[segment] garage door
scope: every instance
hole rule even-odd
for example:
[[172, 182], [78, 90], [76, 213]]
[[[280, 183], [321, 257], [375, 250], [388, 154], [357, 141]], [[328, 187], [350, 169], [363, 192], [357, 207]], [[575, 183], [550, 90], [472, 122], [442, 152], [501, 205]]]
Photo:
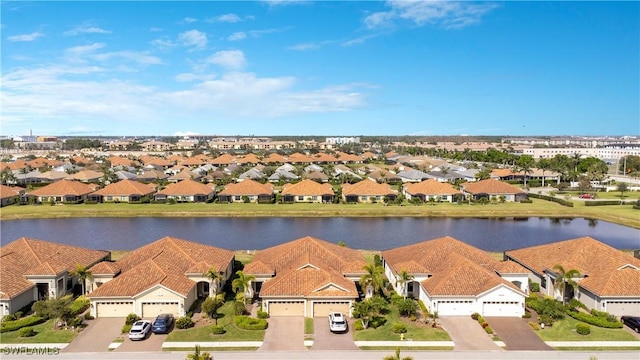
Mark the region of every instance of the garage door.
[[640, 301], [607, 301], [605, 307], [606, 311], [617, 316], [628, 315], [636, 316], [640, 316]]
[[349, 313], [349, 302], [335, 302], [323, 301], [319, 302], [317, 301], [313, 303], [313, 317], [323, 317], [327, 316], [332, 311], [344, 313], [347, 317]]
[[129, 314], [134, 312], [133, 306], [133, 302], [104, 302], [102, 303], [96, 303], [96, 307], [97, 317], [125, 317]]
[[471, 315], [473, 312], [473, 307], [472, 301], [451, 300], [453, 301], [439, 301], [437, 305], [438, 316], [454, 316]]
[[304, 316], [304, 301], [270, 301], [268, 309], [270, 316]]
[[152, 302], [148, 303], [142, 303], [142, 318], [153, 318], [161, 314], [167, 313], [172, 314], [177, 317], [179, 314], [178, 302]]
[[519, 317], [523, 315], [523, 308], [521, 303], [517, 302], [500, 302], [497, 301], [493, 302], [484, 302], [482, 315], [486, 317], [494, 316], [495, 317]]

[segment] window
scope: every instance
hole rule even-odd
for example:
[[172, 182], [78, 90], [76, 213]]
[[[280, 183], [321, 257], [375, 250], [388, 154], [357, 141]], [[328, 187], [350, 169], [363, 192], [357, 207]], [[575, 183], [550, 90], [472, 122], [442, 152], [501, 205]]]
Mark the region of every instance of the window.
[[235, 201], [241, 201], [241, 197], [240, 195], [236, 195], [234, 198]]
[[304, 201], [304, 196], [298, 196], [298, 201]]
[[311, 199], [312, 201], [316, 201], [317, 200], [317, 196], [312, 196]]

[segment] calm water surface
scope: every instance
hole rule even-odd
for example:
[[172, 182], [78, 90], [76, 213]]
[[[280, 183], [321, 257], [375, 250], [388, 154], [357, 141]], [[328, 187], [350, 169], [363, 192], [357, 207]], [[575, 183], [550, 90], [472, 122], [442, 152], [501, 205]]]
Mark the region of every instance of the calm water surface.
[[309, 235], [333, 242], [344, 241], [350, 248], [383, 250], [448, 235], [487, 251], [501, 251], [542, 244], [585, 236], [590, 236], [619, 249], [640, 249], [640, 230], [602, 221], [581, 219], [553, 219], [532, 217], [521, 220], [503, 219], [449, 218], [420, 218], [406, 217], [384, 218], [275, 218], [98, 218], [13, 220], [0, 222], [0, 239], [3, 245], [23, 236], [90, 248], [112, 250], [128, 250], [137, 248], [167, 235], [233, 250], [259, 250]]

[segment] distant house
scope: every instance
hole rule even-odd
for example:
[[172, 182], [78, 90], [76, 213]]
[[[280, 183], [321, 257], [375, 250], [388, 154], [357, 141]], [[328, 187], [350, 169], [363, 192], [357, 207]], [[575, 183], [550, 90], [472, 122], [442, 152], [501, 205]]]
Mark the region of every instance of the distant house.
[[397, 191], [393, 189], [387, 184], [381, 184], [369, 179], [366, 179], [354, 184], [350, 184], [346, 183], [342, 185], [342, 193], [343, 201], [350, 203], [362, 203], [383, 202], [385, 198], [392, 201], [396, 199], [397, 195]]
[[301, 202], [328, 203], [333, 202], [334, 192], [331, 185], [327, 183], [321, 184], [309, 179], [305, 179], [298, 183], [292, 184], [285, 184], [281, 193], [282, 197], [282, 202], [286, 203]]
[[402, 183], [402, 178], [391, 172], [387, 170], [381, 169], [367, 174], [368, 178], [375, 181], [380, 183], [397, 184]]
[[526, 192], [510, 184], [494, 179], [487, 179], [480, 181], [460, 184], [460, 186], [463, 193], [475, 200], [485, 199], [490, 200], [495, 197], [499, 199], [503, 195], [505, 200], [511, 202], [516, 202], [527, 198]]
[[402, 191], [405, 197], [409, 200], [414, 198], [418, 198], [425, 203], [431, 199], [441, 202], [453, 202], [462, 198], [462, 192], [456, 189], [450, 183], [443, 183], [434, 179], [430, 179], [417, 183], [407, 183], [402, 186]]
[[25, 188], [2, 185], [0, 185], [0, 206], [4, 207], [5, 206], [13, 204], [19, 202], [23, 197], [25, 192]]
[[86, 183], [96, 183], [104, 176], [103, 172], [91, 170], [82, 170], [75, 173], [67, 176], [67, 179], [80, 181]]
[[233, 271], [234, 255], [232, 251], [172, 237], [165, 237], [128, 253], [116, 262], [101, 262], [92, 267], [93, 279], [89, 286], [90, 292], [88, 296], [91, 301], [91, 314], [96, 317], [125, 317], [132, 312], [146, 318], [152, 318], [162, 313], [170, 313], [177, 317], [185, 315], [192, 304], [198, 299], [213, 295], [214, 290], [210, 281], [204, 274], [212, 268], [223, 276], [224, 282], [229, 279]]
[[159, 170], [153, 169], [149, 169], [151, 170], [144, 171], [143, 173], [139, 175], [137, 179], [141, 181], [145, 181], [149, 182], [154, 181], [167, 179], [170, 176]]
[[240, 182], [246, 180], [260, 180], [266, 177], [266, 175], [260, 170], [256, 168], [252, 168], [243, 173], [239, 175], [237, 180]]
[[60, 244], [52, 242], [23, 237], [0, 247], [0, 254], [2, 261], [0, 268], [0, 315], [2, 316], [16, 312], [33, 301], [61, 296], [73, 290], [74, 285], [78, 283], [78, 279], [70, 274], [78, 265], [90, 267], [101, 261], [109, 259], [110, 253], [106, 251], [101, 251]]
[[186, 179], [177, 183], [171, 183], [165, 188], [154, 195], [154, 199], [157, 201], [165, 201], [169, 199], [172, 199], [178, 202], [206, 202], [213, 199], [215, 191], [211, 185], [204, 184], [190, 179]]
[[329, 177], [325, 174], [323, 172], [317, 171], [310, 171], [312, 172], [307, 172], [304, 174], [304, 178], [307, 179], [313, 180], [320, 183], [324, 183], [328, 181]]
[[273, 174], [268, 177], [268, 181], [272, 182], [285, 181], [292, 181], [300, 179], [300, 176], [297, 175], [291, 172], [284, 170], [276, 170]]
[[[528, 270], [514, 262], [499, 262], [487, 253], [454, 238], [448, 236], [384, 251], [382, 255], [385, 273], [394, 288], [398, 293], [422, 300], [431, 314], [437, 312], [439, 316], [468, 316], [476, 312], [484, 316], [521, 317], [524, 313], [525, 298], [528, 293]], [[401, 272], [406, 272], [414, 278], [405, 284], [399, 280]]]
[[181, 171], [175, 174], [168, 177], [166, 181], [173, 182], [177, 182], [182, 181], [186, 179], [194, 180], [198, 180], [202, 177], [197, 173], [192, 171], [186, 168]]
[[95, 191], [95, 187], [76, 181], [63, 179], [35, 190], [28, 192], [26, 196], [35, 197], [38, 202], [45, 202], [49, 201], [71, 203], [76, 203], [81, 202], [87, 199], [89, 194]]
[[426, 173], [419, 170], [413, 169], [409, 169], [407, 170], [399, 171], [396, 175], [401, 178], [403, 183], [410, 182], [420, 182], [429, 179], [433, 179], [434, 177]]
[[330, 311], [339, 311], [350, 316], [353, 304], [359, 297], [356, 283], [364, 273], [365, 260], [361, 252], [334, 244], [323, 240], [307, 236], [296, 240], [259, 251], [244, 269], [244, 273], [256, 277], [251, 286], [252, 291], [262, 300], [263, 308], [272, 316], [326, 317]]
[[579, 285], [576, 292], [569, 286], [565, 297], [567, 301], [575, 297], [589, 308], [608, 312], [617, 316], [626, 315], [640, 316], [640, 260], [590, 237], [581, 237], [573, 239], [504, 252], [505, 257], [521, 265], [531, 271], [530, 280], [540, 284], [540, 290], [542, 294], [562, 300], [559, 291], [553, 288], [557, 281], [561, 281], [559, 271], [553, 267], [560, 264], [566, 271], [573, 270], [579, 270], [580, 277], [573, 279]]
[[273, 199], [273, 185], [269, 184], [262, 184], [253, 180], [245, 180], [238, 183], [232, 183], [225, 186], [225, 189], [218, 194], [218, 202], [244, 202], [245, 197], [250, 202], [257, 203], [271, 203]]
[[89, 200], [101, 203], [104, 202], [138, 202], [145, 196], [150, 198], [153, 193], [155, 193], [155, 186], [151, 186], [134, 180], [123, 180], [110, 184], [103, 188], [90, 194]]

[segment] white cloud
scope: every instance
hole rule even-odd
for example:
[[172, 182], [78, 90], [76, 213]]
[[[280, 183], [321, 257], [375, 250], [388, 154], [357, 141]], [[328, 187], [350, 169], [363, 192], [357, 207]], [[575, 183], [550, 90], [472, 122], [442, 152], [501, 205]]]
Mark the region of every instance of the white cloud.
[[227, 69], [236, 70], [240, 70], [246, 66], [246, 60], [243, 52], [239, 50], [227, 50], [217, 52], [207, 58], [206, 63], [211, 64], [217, 65], [223, 68]]
[[207, 20], [209, 22], [218, 22], [235, 23], [243, 21], [243, 19], [239, 16], [235, 14], [231, 13], [227, 14], [225, 14], [214, 17]]
[[182, 21], [182, 23], [188, 24], [193, 23], [198, 21], [197, 19], [189, 17], [185, 17]]
[[392, 0], [385, 4], [392, 9], [385, 12], [377, 12], [366, 17], [364, 21], [365, 25], [369, 28], [375, 28], [394, 25], [395, 22], [403, 20], [412, 22], [418, 26], [422, 26], [426, 24], [432, 24], [447, 29], [457, 29], [481, 22], [482, 17], [499, 6], [493, 3], [478, 3], [451, 1]]
[[314, 42], [298, 44], [287, 47], [291, 50], [304, 51], [313, 50], [318, 49], [326, 45], [336, 43], [336, 41], [334, 40], [326, 40], [324, 41]]
[[195, 30], [190, 30], [179, 34], [178, 37], [179, 41], [185, 46], [190, 47], [194, 47], [198, 49], [202, 49], [206, 47], [207, 43], [207, 35], [204, 33], [194, 29]]
[[202, 81], [211, 80], [215, 78], [215, 74], [207, 74], [185, 73], [180, 73], [174, 77], [174, 81], [175, 80], [179, 82], [185, 82]]
[[69, 48], [65, 50], [65, 54], [68, 56], [77, 57], [83, 56], [87, 54], [95, 52], [95, 51], [105, 47], [105, 43], [94, 43], [90, 45], [85, 45], [73, 47]]
[[368, 35], [348, 40], [342, 42], [341, 45], [346, 47], [361, 44], [365, 42], [370, 39], [374, 38], [378, 36], [377, 34], [372, 34], [374, 35]]
[[236, 41], [245, 39], [247, 37], [247, 33], [245, 32], [236, 32], [232, 34], [228, 37], [229, 42], [230, 41]]
[[108, 34], [112, 32], [99, 27], [87, 25], [82, 25], [72, 29], [64, 32], [65, 35], [71, 35], [71, 36], [75, 35], [92, 33], [101, 34]]
[[39, 32], [33, 32], [29, 34], [25, 34], [10, 36], [6, 39], [9, 41], [16, 42], [27, 42], [34, 41], [39, 38], [43, 36], [44, 36], [44, 34]]
[[248, 37], [258, 38], [265, 34], [276, 33], [286, 31], [288, 30], [288, 28], [280, 29], [275, 29], [270, 29], [256, 30], [244, 31], [236, 32], [230, 35], [227, 39], [230, 41], [235, 41], [242, 40]]
[[152, 27], [148, 30], [151, 32], [159, 32], [163, 31], [162, 28], [154, 27]]
[[104, 53], [96, 54], [89, 56], [94, 60], [102, 62], [111, 62], [115, 60], [123, 60], [123, 61], [136, 63], [140, 65], [153, 65], [162, 64], [162, 60], [155, 56], [150, 55], [146, 53], [142, 52], [130, 51], [126, 50], [124, 51], [108, 52]]
[[177, 46], [177, 44], [173, 41], [172, 40], [165, 37], [166, 38], [161, 38], [155, 39], [150, 42], [150, 44], [158, 48], [163, 49], [168, 49]]
[[199, 133], [190, 131], [181, 132], [183, 131], [177, 131], [179, 132], [175, 132], [174, 135], [175, 136], [183, 137], [184, 136], [192, 136], [199, 135]]
[[310, 2], [307, 0], [262, 0], [262, 2], [266, 3], [271, 6], [276, 6], [295, 5], [304, 4]]

